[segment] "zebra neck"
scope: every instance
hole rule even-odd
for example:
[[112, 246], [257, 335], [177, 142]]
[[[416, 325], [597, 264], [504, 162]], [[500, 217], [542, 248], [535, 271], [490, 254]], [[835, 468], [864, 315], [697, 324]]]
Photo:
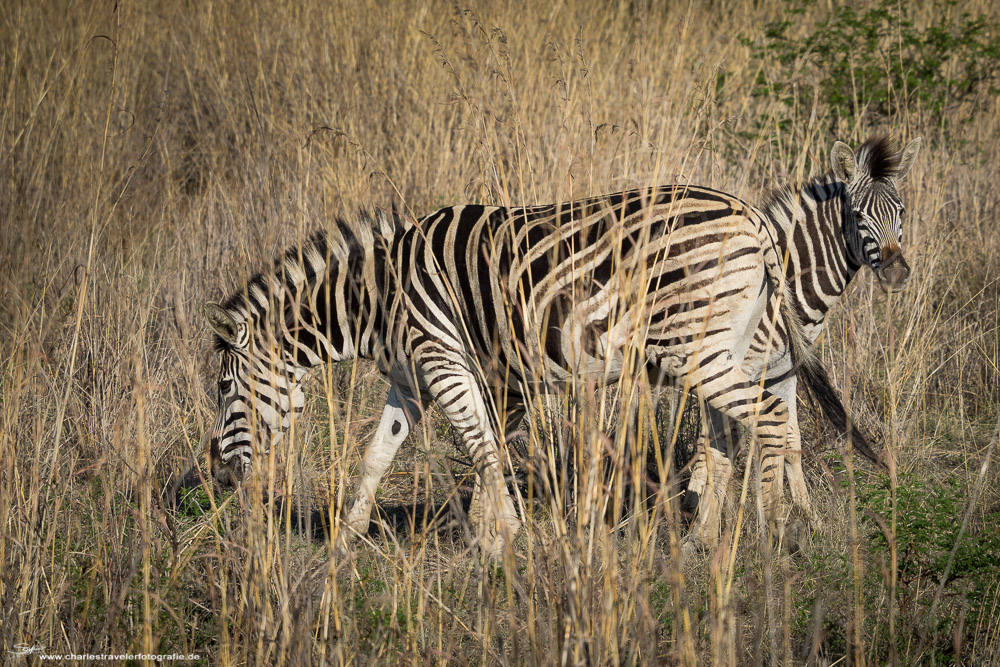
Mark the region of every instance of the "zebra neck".
[[385, 249], [370, 236], [366, 238], [353, 237], [347, 245], [330, 238], [316, 247], [316, 252], [304, 254], [315, 278], [300, 285], [296, 297], [285, 302], [283, 344], [289, 358], [305, 368], [312, 368], [330, 361], [343, 361], [355, 358], [372, 359], [383, 336], [380, 293], [384, 287]]
[[766, 215], [776, 230], [781, 251], [788, 252], [787, 277], [794, 289], [796, 311], [812, 338], [818, 335], [828, 313], [839, 301], [860, 265], [852, 257], [844, 235], [847, 215], [851, 212], [849, 195], [845, 185], [829, 175], [814, 180], [798, 189], [785, 188], [771, 194], [764, 208]]

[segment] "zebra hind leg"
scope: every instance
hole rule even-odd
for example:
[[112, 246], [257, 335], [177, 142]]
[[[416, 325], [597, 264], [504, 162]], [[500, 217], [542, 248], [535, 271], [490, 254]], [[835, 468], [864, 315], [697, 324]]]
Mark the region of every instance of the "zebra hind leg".
[[[474, 526], [481, 525], [486, 518], [485, 495], [485, 491], [482, 481], [482, 476], [476, 474], [474, 482], [473, 492], [468, 511], [469, 522]], [[507, 412], [505, 423], [505, 441], [511, 445], [514, 437], [520, 435], [517, 430], [526, 414], [525, 407], [514, 407]]]
[[690, 550], [697, 549], [702, 550], [714, 548], [717, 544], [721, 526], [721, 519], [732, 473], [732, 454], [738, 445], [739, 427], [737, 423], [716, 410], [702, 405], [701, 434], [699, 447], [692, 465], [691, 477], [684, 494], [683, 509], [694, 517], [687, 543]]
[[797, 382], [796, 375], [792, 376], [773, 386], [772, 391], [779, 396], [786, 402], [789, 411], [787, 445], [785, 457], [785, 471], [793, 505], [798, 515], [796, 521], [800, 523], [802, 518], [806, 520], [813, 531], [820, 528], [821, 522], [812, 505], [802, 469], [802, 453], [800, 432], [798, 427], [796, 393]]
[[[760, 475], [762, 499], [766, 517], [772, 527], [776, 526], [782, 505], [784, 468], [783, 454], [786, 444], [789, 413], [787, 404], [778, 396], [752, 382], [740, 368], [731, 365], [727, 367], [720, 363], [707, 365], [696, 370], [693, 378], [709, 406], [752, 430], [760, 455]], [[701, 549], [717, 542], [717, 535], [709, 534], [718, 524], [721, 508], [720, 498], [724, 498], [725, 486], [717, 483], [712, 490], [716, 502], [704, 509], [699, 508], [700, 522], [696, 523], [688, 537], [686, 549]], [[725, 471], [724, 455], [709, 447], [714, 452], [712, 458], [719, 473], [711, 472], [707, 460], [705, 467], [713, 478], [730, 475], [732, 470]], [[697, 493], [701, 484], [709, 485], [693, 477], [691, 485]]]
[[684, 509], [694, 514], [694, 520], [684, 544], [684, 550], [688, 553], [711, 550], [718, 546], [721, 524], [721, 517], [732, 473], [732, 464], [726, 456], [713, 447], [705, 440], [701, 446], [694, 463], [692, 474], [684, 496]]
[[814, 531], [819, 530], [822, 526], [821, 518], [812, 506], [802, 467], [801, 439], [794, 410], [793, 409], [789, 420], [788, 453], [785, 458], [786, 474], [793, 505], [802, 513], [809, 524], [810, 529]]
[[473, 374], [464, 365], [461, 356], [449, 363], [442, 363], [441, 358], [454, 355], [454, 351], [449, 348], [429, 348], [434, 351], [427, 355], [435, 360], [433, 367], [421, 369], [428, 393], [433, 397], [466, 446], [476, 467], [475, 496], [482, 498], [473, 504], [482, 507], [477, 518], [475, 543], [485, 553], [495, 558], [500, 558], [520, 528], [520, 522], [504, 476], [504, 461], [490, 423], [484, 392]]

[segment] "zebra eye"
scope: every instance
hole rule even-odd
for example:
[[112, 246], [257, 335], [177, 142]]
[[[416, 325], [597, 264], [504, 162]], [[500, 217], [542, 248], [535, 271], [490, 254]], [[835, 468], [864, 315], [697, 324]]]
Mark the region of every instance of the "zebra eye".
[[219, 381], [219, 390], [221, 394], [227, 394], [232, 387], [232, 381], [227, 379]]

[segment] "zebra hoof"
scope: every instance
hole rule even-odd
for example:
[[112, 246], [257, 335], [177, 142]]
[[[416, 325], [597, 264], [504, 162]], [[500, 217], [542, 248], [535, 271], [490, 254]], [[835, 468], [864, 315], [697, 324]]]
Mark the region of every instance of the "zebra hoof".
[[363, 516], [361, 520], [356, 517], [349, 518], [341, 524], [341, 529], [336, 539], [334, 550], [334, 554], [338, 559], [353, 555], [353, 544], [357, 541], [357, 537], [365, 534], [370, 520], [369, 516]]
[[719, 522], [711, 521], [709, 516], [697, 516], [682, 543], [682, 553], [686, 556], [690, 556], [712, 552], [718, 547], [720, 539], [719, 532]]
[[684, 558], [689, 558], [710, 553], [718, 547], [718, 539], [710, 539], [698, 534], [690, 534], [683, 539], [681, 547], [681, 553]]
[[476, 539], [476, 545], [481, 555], [495, 562], [503, 561], [504, 552], [508, 549], [510, 543], [503, 535], [487, 529], [483, 531], [480, 538]]
[[824, 526], [823, 521], [821, 516], [811, 508], [802, 508], [801, 511], [804, 515], [804, 520], [807, 525], [808, 529], [811, 533], [821, 532]]
[[502, 560], [504, 551], [506, 546], [506, 542], [501, 537], [497, 537], [492, 539], [484, 539], [479, 542], [479, 550], [482, 555], [488, 559], [497, 562]]
[[352, 540], [347, 535], [347, 530], [341, 530], [333, 546], [333, 556], [339, 561], [350, 557], [354, 554], [354, 550], [351, 545]]
[[683, 539], [681, 546], [681, 551], [682, 557], [686, 559], [695, 557], [701, 553], [701, 548], [699, 543], [689, 537]]
[[799, 553], [802, 549], [803, 545], [808, 538], [809, 531], [806, 522], [798, 519], [790, 519], [785, 524], [783, 528], [782, 542], [784, 549], [788, 554], [793, 555]]
[[784, 546], [788, 553], [793, 554], [800, 552], [808, 542], [811, 534], [818, 531], [822, 528], [821, 517], [810, 509], [797, 506], [793, 506], [792, 510], [784, 523], [782, 539]]
[[480, 536], [477, 541], [480, 552], [496, 561], [502, 560], [505, 551], [513, 544], [513, 540], [520, 528], [520, 522], [515, 515], [502, 517], [490, 525], [480, 521]]

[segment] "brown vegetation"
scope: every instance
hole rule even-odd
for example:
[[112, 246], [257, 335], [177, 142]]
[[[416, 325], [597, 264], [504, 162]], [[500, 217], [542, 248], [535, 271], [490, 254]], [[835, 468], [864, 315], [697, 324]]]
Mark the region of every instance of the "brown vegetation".
[[[0, 534], [0, 656], [19, 644], [42, 645], [51, 653], [198, 653], [206, 663], [477, 662], [543, 663], [738, 663], [995, 661], [1000, 653], [999, 466], [989, 459], [1000, 409], [1000, 193], [997, 186], [1000, 114], [995, 78], [962, 95], [949, 93], [943, 114], [903, 90], [890, 90], [887, 115], [873, 113], [856, 93], [851, 115], [835, 115], [817, 93], [815, 67], [782, 76], [755, 51], [767, 23], [785, 17], [808, 31], [833, 10], [828, 5], [792, 15], [790, 3], [550, 3], [300, 2], [286, 6], [212, 2], [12, 2], [0, 9]], [[841, 460], [838, 441], [804, 406], [805, 473], [825, 526], [813, 534], [785, 535], [797, 550], [762, 539], [753, 487], [735, 488], [720, 551], [683, 562], [678, 555], [683, 529], [673, 486], [665, 484], [655, 506], [613, 531], [598, 519], [609, 492], [591, 460], [619, 446], [617, 392], [579, 386], [535, 413], [528, 439], [579, 461], [560, 494], [540, 493], [535, 479], [521, 489], [529, 514], [510, 560], [494, 568], [467, 550], [455, 504], [466, 483], [450, 431], [435, 412], [399, 457], [381, 498], [386, 522], [351, 558], [336, 558], [324, 516], [339, 509], [388, 388], [370, 363], [339, 365], [310, 381], [310, 407], [255, 487], [234, 495], [197, 493], [176, 512], [161, 504], [160, 488], [195, 455], [213, 416], [217, 362], [198, 307], [233, 290], [281, 249], [357, 207], [398, 207], [414, 218], [454, 202], [545, 203], [659, 182], [691, 182], [725, 189], [754, 202], [770, 186], [824, 172], [834, 139], [856, 144], [872, 130], [890, 130], [899, 142], [922, 134], [926, 146], [901, 190], [909, 215], [904, 242], [915, 277], [904, 294], [885, 296], [867, 272], [859, 275], [820, 342], [821, 353], [856, 415], [875, 426], [892, 462], [889, 475]], [[910, 9], [914, 27], [985, 13], [985, 35], [997, 35], [996, 5], [970, 0]], [[871, 50], [823, 56], [884, 64], [901, 53], [890, 35]], [[675, 430], [661, 411], [656, 434], [671, 468]]]

